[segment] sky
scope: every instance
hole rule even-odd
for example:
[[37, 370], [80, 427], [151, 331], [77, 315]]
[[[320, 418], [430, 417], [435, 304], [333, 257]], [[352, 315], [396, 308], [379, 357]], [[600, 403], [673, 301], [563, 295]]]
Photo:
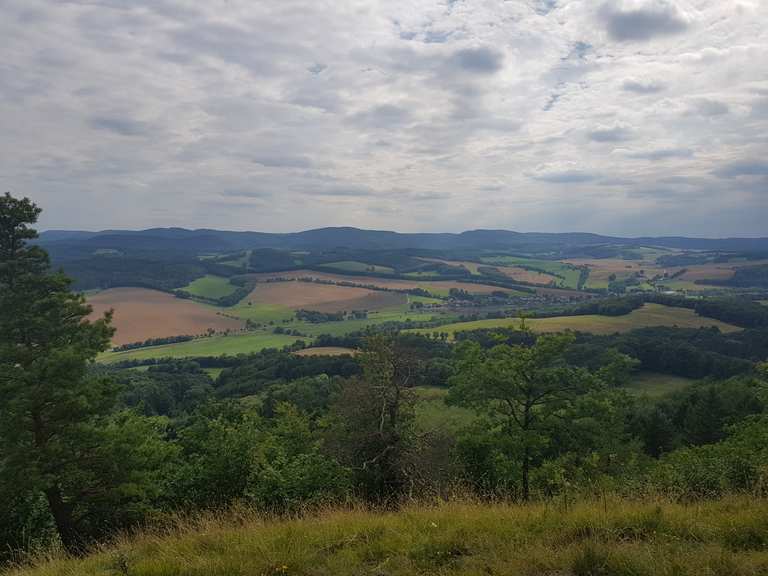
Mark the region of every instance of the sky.
[[0, 0], [0, 190], [34, 199], [44, 210], [39, 227], [89, 230], [167, 226], [291, 232], [330, 225], [405, 231], [456, 231], [483, 228], [557, 232], [582, 231], [621, 235], [768, 236], [768, 0]]

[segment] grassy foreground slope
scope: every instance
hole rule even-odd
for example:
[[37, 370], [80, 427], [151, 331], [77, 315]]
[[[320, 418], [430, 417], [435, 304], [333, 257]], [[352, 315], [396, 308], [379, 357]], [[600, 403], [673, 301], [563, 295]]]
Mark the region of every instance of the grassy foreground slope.
[[229, 519], [205, 519], [169, 530], [127, 538], [84, 559], [54, 559], [33, 568], [12, 572], [12, 576], [105, 576], [109, 574], [139, 576], [174, 576], [312, 575], [316, 576], [441, 574], [446, 575], [597, 576], [742, 576], [768, 573], [768, 501], [733, 496], [724, 500], [685, 505], [657, 502], [610, 501], [578, 504], [487, 505], [452, 503], [431, 507], [411, 507], [395, 513], [373, 513], [360, 510], [327, 512], [311, 517], [286, 521], [268, 521], [245, 513]]
[[[692, 328], [716, 326], [723, 332], [731, 332], [740, 330], [740, 328], [715, 319], [698, 316], [693, 310], [665, 306], [651, 303], [626, 315], [620, 316], [587, 315], [532, 319], [526, 319], [525, 324], [536, 333], [559, 332], [570, 330], [599, 334], [610, 334], [618, 332], [626, 332], [638, 328], [660, 326], [675, 326], [683, 328]], [[451, 335], [461, 331], [505, 327], [518, 327], [521, 321], [516, 318], [502, 318], [447, 324], [434, 329], [413, 330], [413, 331], [428, 334], [436, 331], [445, 332]]]

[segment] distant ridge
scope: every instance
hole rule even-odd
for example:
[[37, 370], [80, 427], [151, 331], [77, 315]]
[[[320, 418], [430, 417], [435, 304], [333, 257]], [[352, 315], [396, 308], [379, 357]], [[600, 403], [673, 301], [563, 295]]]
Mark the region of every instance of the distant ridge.
[[299, 249], [308, 248], [320, 249], [341, 248], [372, 249], [416, 249], [437, 250], [460, 249], [506, 249], [533, 250], [549, 248], [556, 251], [563, 248], [607, 244], [631, 247], [646, 246], [693, 250], [768, 251], [768, 238], [722, 238], [716, 239], [677, 237], [643, 237], [635, 238], [608, 236], [589, 233], [524, 233], [506, 230], [471, 230], [459, 233], [402, 233], [378, 230], [367, 230], [351, 227], [328, 227], [290, 233], [269, 233], [252, 231], [228, 231], [209, 229], [159, 228], [143, 230], [107, 230], [96, 232], [60, 230], [51, 230], [41, 233], [39, 241], [42, 245], [76, 246], [107, 249], [136, 248], [148, 249], [153, 247], [186, 251], [212, 250], [219, 251], [261, 248]]

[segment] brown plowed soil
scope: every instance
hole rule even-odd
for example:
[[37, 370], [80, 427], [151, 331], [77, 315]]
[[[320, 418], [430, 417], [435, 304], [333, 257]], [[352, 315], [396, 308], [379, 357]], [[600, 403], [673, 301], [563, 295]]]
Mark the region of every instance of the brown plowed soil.
[[87, 299], [93, 310], [90, 319], [101, 317], [106, 310], [114, 309], [113, 325], [117, 328], [112, 344], [119, 345], [143, 341], [148, 339], [182, 335], [193, 335], [204, 334], [210, 327], [217, 332], [242, 329], [244, 325], [242, 321], [219, 315], [215, 309], [189, 300], [180, 299], [166, 293], [154, 290], [139, 288], [115, 288], [100, 292]]

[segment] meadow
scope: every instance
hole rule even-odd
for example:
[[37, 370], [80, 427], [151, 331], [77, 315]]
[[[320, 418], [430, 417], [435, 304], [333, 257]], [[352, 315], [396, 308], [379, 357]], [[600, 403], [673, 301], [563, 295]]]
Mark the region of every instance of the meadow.
[[354, 506], [343, 509], [322, 509], [297, 518], [279, 519], [244, 510], [179, 520], [167, 526], [120, 538], [83, 558], [66, 558], [53, 552], [27, 568], [11, 569], [4, 576], [105, 576], [110, 574], [137, 576], [285, 576], [422, 575], [623, 576], [757, 576], [768, 572], [768, 500], [744, 496], [684, 504], [653, 497], [625, 500], [608, 495], [592, 500], [561, 499], [524, 505], [480, 503], [460, 500], [407, 505], [397, 511], [370, 510]]
[[197, 279], [180, 289], [194, 296], [211, 299], [218, 299], [230, 295], [236, 291], [237, 287], [231, 284], [228, 279], [220, 276], [208, 275]]
[[642, 372], [633, 375], [629, 383], [622, 387], [631, 394], [637, 396], [644, 396], [653, 399], [662, 397], [672, 393], [684, 390], [698, 381], [693, 379], [663, 374], [659, 374], [651, 372]]
[[[525, 320], [525, 325], [535, 332], [544, 333], [571, 330], [599, 334], [610, 334], [618, 332], [626, 332], [638, 328], [658, 326], [675, 326], [685, 328], [693, 328], [715, 326], [724, 332], [737, 331], [741, 328], [716, 320], [699, 316], [689, 309], [669, 307], [657, 304], [645, 304], [643, 307], [623, 316], [605, 316], [595, 315], [565, 316]], [[504, 318], [502, 319], [490, 319], [456, 323], [444, 325], [434, 329], [413, 329], [414, 333], [430, 334], [434, 332], [448, 333], [451, 338], [458, 332], [481, 329], [520, 327], [520, 318]]]
[[552, 276], [557, 285], [567, 288], [577, 288], [580, 279], [581, 271], [574, 265], [558, 261], [536, 259], [513, 256], [495, 256], [491, 257], [483, 257], [481, 261], [493, 265], [499, 265], [526, 268], [532, 271], [537, 271]]
[[266, 348], [280, 348], [293, 343], [300, 338], [293, 336], [262, 331], [252, 332], [225, 336], [221, 335], [201, 338], [181, 343], [149, 347], [120, 352], [107, 352], [99, 355], [98, 362], [111, 363], [127, 360], [140, 360], [160, 358], [176, 358], [229, 355], [246, 354], [260, 351]]
[[322, 267], [341, 271], [380, 273], [394, 273], [394, 269], [390, 267], [377, 265], [356, 261], [340, 261], [323, 264]]

